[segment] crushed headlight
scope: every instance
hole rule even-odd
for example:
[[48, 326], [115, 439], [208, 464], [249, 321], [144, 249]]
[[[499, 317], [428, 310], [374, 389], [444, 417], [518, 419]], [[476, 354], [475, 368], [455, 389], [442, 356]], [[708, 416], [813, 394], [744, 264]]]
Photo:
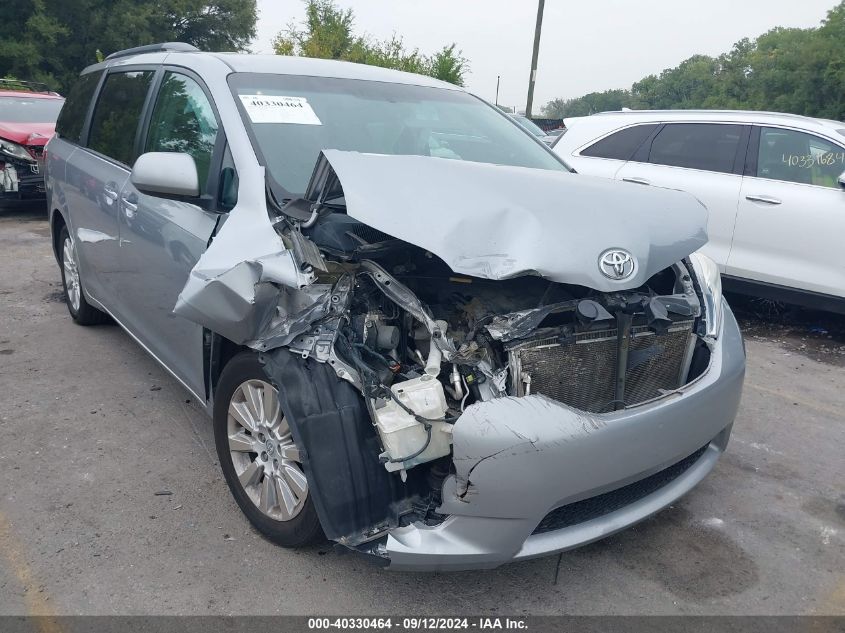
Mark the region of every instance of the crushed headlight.
[[705, 333], [707, 337], [717, 338], [720, 331], [722, 318], [722, 289], [720, 273], [716, 264], [712, 259], [700, 253], [693, 253], [689, 257], [702, 292], [704, 301], [706, 325]]
[[29, 162], [35, 162], [35, 160], [26, 149], [22, 146], [12, 142], [0, 139], [0, 153], [4, 154], [8, 156]]

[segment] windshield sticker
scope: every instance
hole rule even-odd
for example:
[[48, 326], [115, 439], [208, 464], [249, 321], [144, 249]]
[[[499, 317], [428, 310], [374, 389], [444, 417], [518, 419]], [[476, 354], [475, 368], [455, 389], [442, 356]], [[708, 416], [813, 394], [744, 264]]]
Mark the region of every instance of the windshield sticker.
[[306, 125], [321, 125], [321, 121], [314, 112], [306, 98], [302, 97], [257, 95], [252, 94], [248, 95], [238, 95], [252, 123], [284, 123]]

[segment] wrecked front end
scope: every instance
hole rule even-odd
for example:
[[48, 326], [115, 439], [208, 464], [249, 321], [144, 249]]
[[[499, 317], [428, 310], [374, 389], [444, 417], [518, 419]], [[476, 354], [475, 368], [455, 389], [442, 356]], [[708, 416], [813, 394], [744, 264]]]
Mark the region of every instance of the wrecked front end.
[[7, 201], [32, 200], [40, 199], [45, 197], [45, 183], [42, 171], [43, 145], [44, 138], [28, 139], [27, 144], [22, 145], [0, 138], [0, 202]]
[[[496, 566], [509, 560], [549, 554], [601, 538], [662, 508], [696, 484], [712, 467], [726, 443], [740, 396], [744, 357], [737, 325], [720, 295], [708, 261], [690, 253], [704, 243], [701, 205], [683, 194], [652, 192], [558, 174], [416, 157], [390, 157], [326, 151], [304, 199], [291, 201], [270, 219], [279, 252], [240, 258], [241, 238], [254, 228], [231, 218], [194, 271], [175, 311], [260, 352], [267, 376], [279, 390], [281, 403], [297, 444], [323, 530], [329, 538], [395, 569], [459, 569]], [[556, 210], [539, 206], [531, 195], [569, 201]], [[546, 194], [523, 194], [535, 178], [545, 181]], [[625, 203], [615, 219], [607, 209]], [[375, 185], [369, 173], [384, 176]]]
[[40, 163], [35, 160], [20, 160], [13, 157], [0, 156], [0, 202], [11, 200], [36, 200], [45, 197], [45, 185]]

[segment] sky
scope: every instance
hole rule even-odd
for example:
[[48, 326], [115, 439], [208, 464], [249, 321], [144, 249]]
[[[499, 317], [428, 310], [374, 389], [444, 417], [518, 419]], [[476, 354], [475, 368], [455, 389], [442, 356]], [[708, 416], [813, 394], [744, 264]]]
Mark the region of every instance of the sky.
[[[534, 100], [534, 111], [554, 98], [574, 98], [590, 92], [627, 87], [645, 76], [676, 65], [693, 54], [717, 55], [730, 49], [733, 43], [744, 37], [753, 38], [776, 26], [805, 28], [818, 25], [839, 0], [546, 0]], [[470, 71], [466, 76], [467, 89], [492, 102], [496, 96], [496, 81], [501, 76], [498, 103], [525, 108], [537, 7], [535, 0], [335, 0], [340, 7], [354, 9], [356, 34], [365, 33], [377, 39], [387, 39], [394, 33], [403, 37], [407, 47], [429, 54], [454, 41], [469, 60]], [[301, 22], [305, 14], [301, 0], [258, 0], [259, 18], [252, 52], [272, 53], [271, 39], [291, 22]]]

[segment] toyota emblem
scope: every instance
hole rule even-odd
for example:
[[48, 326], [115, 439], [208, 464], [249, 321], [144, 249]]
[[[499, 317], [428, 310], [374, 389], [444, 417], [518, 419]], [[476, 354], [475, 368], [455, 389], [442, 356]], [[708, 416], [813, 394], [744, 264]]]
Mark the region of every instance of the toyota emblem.
[[618, 281], [627, 279], [633, 275], [636, 270], [636, 261], [632, 254], [623, 249], [612, 248], [604, 251], [599, 257], [598, 265], [601, 272], [607, 278]]

